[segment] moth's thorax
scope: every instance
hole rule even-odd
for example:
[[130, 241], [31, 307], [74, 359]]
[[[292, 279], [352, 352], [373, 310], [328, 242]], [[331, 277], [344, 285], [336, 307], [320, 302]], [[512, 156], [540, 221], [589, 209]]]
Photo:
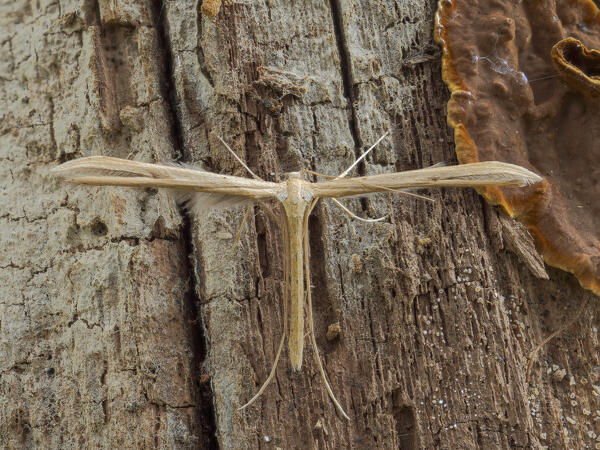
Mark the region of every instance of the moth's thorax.
[[288, 174], [288, 179], [281, 183], [282, 189], [280, 193], [277, 197], [283, 204], [286, 211], [287, 215], [299, 215], [303, 216], [306, 208], [313, 198], [314, 194], [311, 188], [311, 183], [306, 181], [301, 178], [301, 174], [297, 172]]

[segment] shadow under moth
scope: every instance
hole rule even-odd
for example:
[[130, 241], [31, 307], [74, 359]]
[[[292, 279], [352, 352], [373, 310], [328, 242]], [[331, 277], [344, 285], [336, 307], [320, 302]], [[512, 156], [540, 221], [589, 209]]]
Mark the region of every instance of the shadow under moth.
[[287, 335], [291, 369], [298, 372], [302, 367], [304, 340], [304, 305], [307, 304], [307, 318], [314, 355], [323, 382], [332, 401], [343, 416], [349, 418], [333, 393], [320, 360], [313, 328], [309, 257], [308, 219], [319, 198], [331, 199], [353, 217], [361, 220], [374, 221], [383, 219], [362, 219], [354, 215], [336, 199], [342, 197], [367, 195], [385, 192], [402, 192], [406, 189], [440, 187], [472, 187], [513, 185], [518, 186], [532, 184], [542, 180], [539, 176], [522, 167], [506, 163], [492, 161], [452, 166], [433, 167], [408, 171], [356, 177], [348, 177], [356, 165], [385, 137], [386, 133], [342, 174], [319, 182], [305, 181], [302, 172], [290, 173], [285, 181], [279, 183], [266, 181], [256, 176], [225, 143], [221, 141], [254, 178], [249, 178], [218, 174], [183, 165], [154, 164], [101, 156], [80, 158], [55, 167], [52, 172], [72, 183], [102, 186], [119, 186], [143, 188], [164, 188], [175, 192], [178, 201], [185, 202], [192, 213], [203, 214], [209, 210], [259, 202], [270, 211], [264, 201], [271, 199], [280, 202], [283, 213], [279, 218], [270, 212], [282, 229], [285, 249], [284, 267], [283, 332], [269, 376], [256, 394], [239, 409], [244, 409], [258, 399], [273, 378]]

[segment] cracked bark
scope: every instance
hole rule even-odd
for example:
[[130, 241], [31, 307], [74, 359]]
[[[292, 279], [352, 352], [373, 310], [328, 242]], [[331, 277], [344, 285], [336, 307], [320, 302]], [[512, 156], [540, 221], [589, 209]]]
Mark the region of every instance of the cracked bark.
[[[221, 135], [264, 179], [279, 180], [283, 172], [305, 168], [336, 175], [387, 129], [392, 133], [359, 169], [360, 173], [406, 170], [454, 159], [451, 137], [443, 116], [448, 93], [441, 80], [439, 58], [432, 54], [433, 3], [402, 2], [386, 7], [369, 2], [305, 2], [303, 10], [286, 1], [224, 3], [215, 19], [202, 15], [200, 2], [83, 1], [79, 10], [52, 3], [36, 6], [25, 3], [1, 7], [0, 49], [0, 176], [0, 377], [0, 447], [7, 448], [109, 447], [114, 448], [441, 448], [584, 447], [595, 442], [599, 371], [596, 302], [590, 301], [588, 315], [541, 351], [528, 390], [524, 380], [528, 354], [544, 337], [573, 315], [586, 294], [569, 275], [547, 268], [550, 281], [526, 234], [469, 191], [430, 192], [434, 205], [394, 195], [344, 200], [351, 209], [376, 217], [392, 212], [388, 222], [371, 225], [353, 222], [329, 203], [320, 203], [310, 221], [315, 329], [325, 368], [333, 389], [353, 420], [343, 421], [328, 399], [307, 345], [302, 373], [291, 373], [285, 353], [272, 384], [257, 403], [243, 413], [236, 409], [253, 395], [268, 374], [282, 329], [282, 243], [279, 229], [257, 206], [227, 264], [219, 269], [244, 212], [233, 210], [187, 220], [168, 195], [160, 192], [66, 186], [46, 175], [52, 165], [75, 157], [100, 154], [138, 159], [197, 163], [215, 172], [247, 176], [215, 138]], [[340, 333], [326, 334], [331, 324], [339, 324]]]

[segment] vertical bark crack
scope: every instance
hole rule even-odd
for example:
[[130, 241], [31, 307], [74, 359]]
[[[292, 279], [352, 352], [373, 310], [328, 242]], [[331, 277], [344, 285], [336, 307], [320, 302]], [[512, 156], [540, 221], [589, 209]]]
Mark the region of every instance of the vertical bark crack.
[[173, 60], [173, 56], [168, 36], [168, 22], [165, 9], [165, 5], [162, 0], [149, 0], [150, 12], [152, 15], [152, 21], [156, 28], [158, 44], [161, 54], [157, 55], [162, 69], [161, 79], [162, 95], [169, 109], [171, 133], [172, 140], [174, 143], [178, 154], [173, 156], [178, 160], [182, 160], [184, 156], [183, 151], [184, 144], [182, 126], [177, 111], [177, 101], [174, 78]]
[[[200, 300], [197, 293], [197, 280], [192, 272], [190, 278], [190, 293], [184, 300], [184, 313], [187, 317], [185, 323], [192, 350], [191, 371], [190, 375], [193, 379], [194, 392], [192, 392], [196, 406], [196, 427], [203, 433], [200, 437], [199, 448], [210, 449], [219, 449], [218, 442], [216, 436], [216, 423], [213, 393], [209, 383], [201, 383], [201, 366], [207, 355], [206, 340], [204, 334], [201, 314], [199, 310]], [[149, 4], [153, 22], [156, 28], [158, 44], [160, 51], [158, 57], [160, 66], [163, 68], [161, 84], [163, 97], [167, 104], [170, 122], [171, 136], [177, 153], [174, 157], [181, 162], [185, 158], [183, 131], [177, 111], [177, 98], [175, 89], [173, 55], [168, 35], [168, 22], [165, 10], [165, 5], [162, 0], [150, 0]], [[193, 266], [194, 252], [192, 223], [183, 209], [181, 213], [184, 220], [182, 235], [185, 251], [191, 266]]]
[[49, 106], [49, 121], [50, 135], [52, 146], [52, 151], [55, 155], [59, 152], [55, 134], [55, 108], [54, 101], [51, 95], [48, 96]]
[[[350, 113], [349, 122], [350, 130], [353, 138], [356, 158], [360, 156], [362, 144], [355, 105], [356, 96], [354, 79], [352, 74], [351, 59], [350, 53], [345, 32], [341, 8], [340, 0], [330, 0], [330, 4], [334, 30], [340, 59], [340, 69], [343, 85], [344, 96], [347, 100]], [[358, 174], [365, 175], [366, 171], [364, 161], [361, 161], [356, 168]], [[367, 201], [364, 197], [359, 199], [363, 212], [368, 209]]]
[[403, 450], [414, 450], [418, 448], [418, 441], [416, 417], [415, 409], [411, 405], [405, 404], [401, 404], [401, 400], [395, 397], [400, 397], [399, 389], [393, 392], [393, 412], [396, 428], [398, 449]]
[[[351, 133], [354, 141], [356, 156], [360, 156], [360, 150], [362, 143], [359, 130], [357, 118], [357, 113], [354, 104], [356, 97], [351, 64], [351, 59], [343, 22], [340, 0], [330, 0], [330, 4], [334, 30], [340, 59], [340, 69], [343, 85], [344, 96], [347, 100], [350, 113], [349, 121]], [[364, 175], [364, 165], [361, 163], [357, 170]]]

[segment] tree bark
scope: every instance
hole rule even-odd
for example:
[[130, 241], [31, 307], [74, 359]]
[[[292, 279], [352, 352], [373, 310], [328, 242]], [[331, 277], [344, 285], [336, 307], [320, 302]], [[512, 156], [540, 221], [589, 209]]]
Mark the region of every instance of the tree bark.
[[[279, 1], [225, 1], [215, 19], [202, 14], [200, 1], [85, 0], [81, 2], [19, 1], [0, 5], [0, 446], [4, 448], [404, 448], [595, 448], [600, 429], [597, 299], [567, 274], [543, 266], [525, 230], [469, 190], [426, 191], [433, 203], [395, 194], [343, 201], [357, 214], [372, 217], [390, 214], [386, 222], [371, 224], [353, 221], [326, 200], [318, 204], [309, 222], [315, 332], [328, 379], [352, 421], [343, 420], [327, 396], [308, 344], [301, 371], [293, 374], [285, 352], [271, 387], [245, 412], [236, 409], [252, 397], [269, 374], [282, 330], [283, 249], [280, 229], [257, 205], [236, 244], [234, 239], [245, 212], [236, 208], [189, 219], [165, 191], [70, 186], [48, 175], [56, 163], [88, 155], [107, 155], [149, 161], [182, 161], [219, 173], [249, 176], [216, 139], [221, 135], [260, 177], [277, 182], [285, 172], [307, 169], [336, 176], [388, 129], [392, 133], [357, 170], [361, 174], [409, 170], [440, 162], [455, 163], [452, 134], [444, 119], [448, 92], [441, 79], [440, 53], [433, 40], [435, 2]], [[528, 386], [526, 369], [530, 353], [546, 336], [574, 316], [584, 300], [588, 302], [582, 318], [540, 350]]]

